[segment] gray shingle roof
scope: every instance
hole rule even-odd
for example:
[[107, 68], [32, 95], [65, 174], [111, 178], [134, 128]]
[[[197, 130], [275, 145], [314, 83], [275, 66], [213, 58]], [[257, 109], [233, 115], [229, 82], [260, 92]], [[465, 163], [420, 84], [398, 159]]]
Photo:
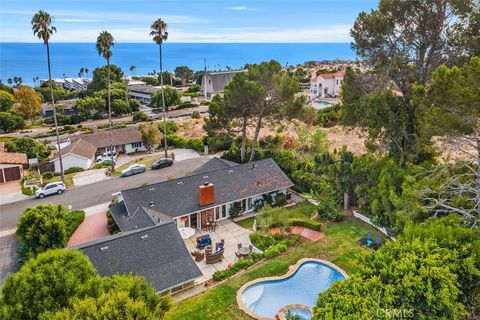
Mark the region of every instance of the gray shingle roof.
[[100, 275], [107, 276], [116, 273], [126, 274], [131, 273], [142, 275], [160, 292], [190, 281], [203, 275], [191, 257], [178, 231], [175, 223], [171, 221], [166, 223], [134, 231], [124, 232], [99, 240], [76, 246], [80, 250], [90, 258]]
[[227, 168], [238, 164], [225, 160], [215, 157], [214, 157], [190, 173], [193, 174], [199, 174], [208, 172], [221, 169]]
[[156, 224], [168, 222], [173, 219], [169, 216], [165, 215], [158, 211], [151, 208], [143, 207], [139, 207], [134, 211], [130, 217], [127, 211], [123, 200], [112, 207], [110, 209], [113, 218], [122, 232], [136, 230], [153, 226]]
[[[116, 129], [112, 130], [112, 142], [114, 146], [127, 144], [132, 143], [141, 142], [141, 134], [138, 126], [128, 126], [128, 127]], [[96, 132], [88, 134], [83, 134], [78, 137], [89, 142], [97, 148], [102, 148], [110, 146], [110, 135], [108, 130], [101, 130]]]
[[[89, 142], [85, 140], [81, 139], [79, 139], [72, 142], [72, 143], [65, 147], [61, 149], [62, 158], [62, 160], [65, 155], [70, 154], [74, 154], [83, 157], [87, 159], [92, 159], [94, 156], [96, 152], [96, 147]], [[58, 151], [52, 158], [52, 160], [54, 160], [58, 158]]]
[[[241, 164], [212, 171], [188, 176], [173, 180], [122, 191], [123, 199], [127, 210], [131, 214], [139, 207], [149, 207], [171, 217], [176, 217], [195, 212], [223, 204], [293, 186], [290, 180], [272, 159], [266, 159], [244, 164]], [[198, 201], [198, 187], [205, 182], [210, 182], [214, 184], [215, 190], [215, 203], [209, 206], [201, 207]]]

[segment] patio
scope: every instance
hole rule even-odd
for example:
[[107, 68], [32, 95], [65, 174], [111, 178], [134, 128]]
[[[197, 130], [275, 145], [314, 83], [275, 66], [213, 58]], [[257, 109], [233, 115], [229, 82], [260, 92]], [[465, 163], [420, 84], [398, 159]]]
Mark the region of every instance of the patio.
[[[226, 269], [229, 264], [235, 263], [238, 259], [235, 254], [238, 249], [237, 244], [241, 242], [243, 246], [247, 246], [250, 244], [249, 235], [252, 231], [241, 227], [235, 223], [228, 219], [217, 222], [218, 223], [215, 231], [201, 231], [197, 230], [194, 236], [184, 240], [185, 243], [189, 252], [196, 250], [196, 237], [209, 234], [212, 240], [213, 246], [223, 238], [225, 242], [224, 247], [224, 256], [222, 261], [214, 264], [206, 264], [206, 259], [196, 263], [203, 275], [203, 277], [196, 280], [197, 284], [211, 278], [214, 272]], [[254, 247], [252, 252], [259, 252], [259, 250]], [[195, 262], [193, 255], [192, 258]]]

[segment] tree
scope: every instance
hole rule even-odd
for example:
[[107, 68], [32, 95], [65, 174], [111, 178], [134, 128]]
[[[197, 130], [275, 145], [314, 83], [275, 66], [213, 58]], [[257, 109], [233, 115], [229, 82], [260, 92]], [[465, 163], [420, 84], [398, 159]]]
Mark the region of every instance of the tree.
[[5, 319], [19, 320], [28, 319], [40, 319], [41, 315], [58, 311], [70, 306], [74, 298], [81, 298], [93, 290], [92, 284], [98, 283], [98, 277], [95, 269], [87, 257], [77, 250], [57, 250], [47, 251], [28, 261], [15, 273], [8, 276], [3, 287], [0, 299], [0, 318]]
[[164, 97], [165, 107], [167, 111], [172, 107], [177, 105], [181, 103], [181, 97], [178, 91], [174, 88], [170, 87], [166, 87], [165, 90], [156, 92], [152, 95], [151, 100], [150, 106], [156, 109], [157, 110], [161, 110], [163, 107], [163, 103], [162, 94], [163, 92]]
[[50, 155], [50, 151], [45, 144], [38, 141], [30, 137], [19, 137], [21, 138], [16, 138], [10, 141], [6, 145], [8, 152], [14, 152], [25, 153], [28, 158], [38, 158], [40, 161], [48, 159], [49, 155]]
[[0, 132], [6, 133], [11, 132], [22, 129], [25, 127], [25, 122], [21, 113], [15, 109], [9, 112], [0, 112]]
[[44, 102], [52, 102], [51, 97], [51, 89], [50, 91], [51, 87], [53, 91], [54, 101], [62, 100], [67, 98], [69, 94], [64, 88], [60, 86], [60, 88], [53, 80], [51, 81], [48, 80], [43, 82], [34, 90], [43, 96], [42, 97]]
[[132, 74], [133, 75], [136, 68], [136, 66], [135, 65], [131, 65], [129, 68], [129, 70]]
[[354, 157], [352, 153], [346, 150], [346, 148], [342, 148], [339, 155], [338, 167], [336, 177], [336, 184], [340, 191], [343, 195], [344, 210], [348, 210], [350, 202], [350, 196], [353, 191], [353, 186], [352, 177], [353, 173], [352, 166], [354, 159]]
[[94, 69], [92, 81], [89, 83], [88, 88], [89, 92], [92, 93], [102, 90], [107, 89], [108, 79], [109, 74], [111, 83], [121, 82], [124, 77], [124, 74], [120, 67], [110, 63], [110, 67], [106, 66], [99, 67]]
[[[367, 132], [369, 143], [379, 139], [386, 144], [386, 149], [392, 153], [396, 159], [404, 165], [409, 161], [421, 162], [426, 156], [430, 157], [428, 148], [429, 142], [424, 140], [421, 134], [418, 111], [412, 98], [412, 88], [415, 83], [425, 84], [430, 78], [434, 69], [444, 62], [454, 62], [468, 52], [465, 47], [455, 45], [454, 39], [460, 35], [457, 27], [468, 23], [467, 15], [480, 10], [469, 1], [465, 2], [442, 0], [415, 0], [411, 1], [391, 0], [382, 0], [377, 8], [368, 13], [363, 12], [359, 14], [350, 33], [354, 40], [352, 45], [358, 55], [369, 62], [371, 72], [366, 76], [361, 75], [361, 82], [369, 87], [366, 91], [363, 84], [356, 88], [358, 98], [353, 101], [343, 97], [346, 93], [342, 92], [343, 113], [348, 120], [346, 124], [350, 126], [359, 126]], [[346, 74], [342, 87], [347, 91], [357, 84], [350, 82]], [[385, 93], [393, 90], [398, 91], [398, 96]]]
[[46, 47], [47, 52], [48, 72], [48, 76], [50, 88], [51, 102], [52, 103], [54, 112], [53, 113], [54, 123], [56, 134], [56, 138], [59, 160], [61, 176], [61, 180], [65, 183], [63, 166], [63, 161], [61, 153], [59, 132], [55, 108], [55, 100], [54, 96], [52, 79], [51, 74], [51, 67], [50, 56], [49, 43], [50, 37], [58, 30], [52, 25], [54, 21], [54, 17], [42, 10], [41, 10], [33, 16], [31, 21], [33, 34], [43, 41], [43, 42]]
[[[168, 39], [167, 24], [160, 18], [152, 23], [151, 29], [150, 36], [152, 36], [154, 41], [159, 47], [159, 56], [160, 72], [161, 78], [160, 76], [161, 86], [162, 99], [163, 111], [163, 121], [165, 128], [166, 133], [166, 113], [165, 96], [164, 92], [165, 90], [163, 78], [162, 43]], [[168, 149], [167, 138], [164, 134], [164, 146], [165, 158], [169, 157], [168, 156]]]
[[193, 70], [192, 70], [187, 66], [177, 66], [174, 71], [176, 77], [178, 77], [181, 79], [183, 87], [193, 76]]
[[141, 104], [139, 100], [135, 99], [129, 99], [129, 105], [131, 112], [136, 112], [140, 110]]
[[87, 97], [80, 99], [76, 102], [75, 108], [80, 116], [85, 117], [83, 118], [89, 119], [92, 117], [92, 113], [101, 113], [105, 111], [106, 107], [106, 100], [101, 97], [88, 97], [87, 95]]
[[35, 119], [40, 113], [42, 109], [41, 106], [41, 98], [31, 87], [21, 86], [14, 90], [15, 99], [17, 102], [19, 107], [17, 108], [23, 113], [24, 117], [30, 119], [33, 125]]
[[265, 117], [280, 117], [291, 116], [302, 107], [297, 103], [301, 100], [296, 100], [294, 95], [298, 92], [299, 88], [298, 81], [294, 78], [290, 77], [277, 61], [272, 61], [250, 66], [248, 73], [250, 80], [258, 81], [265, 91], [266, 98], [263, 101], [253, 112], [256, 118], [256, 124], [249, 161], [254, 161], [256, 146], [261, 127], [262, 127], [262, 122]]
[[19, 218], [16, 234], [19, 239], [22, 243], [22, 255], [29, 257], [35, 256], [40, 253], [50, 249], [59, 248], [64, 248], [68, 240], [66, 218], [68, 212], [63, 205], [57, 205], [50, 204], [46, 205], [40, 205], [34, 208], [27, 208]]
[[146, 148], [150, 151], [151, 151], [152, 147], [157, 146], [160, 144], [162, 134], [161, 133], [157, 126], [154, 122], [150, 122], [148, 123], [144, 123], [140, 125], [139, 130], [141, 134], [142, 142]]
[[113, 100], [111, 103], [111, 109], [113, 113], [117, 116], [125, 114], [129, 114], [131, 110], [129, 108], [125, 100], [121, 99], [113, 99]]
[[[112, 116], [110, 93], [110, 59], [112, 55], [111, 49], [114, 45], [114, 39], [112, 35], [106, 31], [102, 31], [97, 38], [96, 47], [98, 54], [102, 56], [106, 59], [107, 65], [107, 103], [108, 111], [109, 129], [109, 133], [110, 145], [109, 150], [113, 150], [112, 133], [112, 125], [111, 114]], [[113, 173], [115, 166], [114, 154], [112, 151], [111, 156], [111, 169]], [[95, 70], [94, 75], [95, 77]]]
[[76, 299], [69, 308], [57, 313], [53, 318], [58, 320], [67, 319], [77, 320], [89, 319], [163, 319], [166, 312], [169, 310], [171, 303], [169, 296], [162, 298], [157, 294], [155, 289], [147, 283], [144, 277], [133, 275], [117, 275], [102, 279], [101, 289], [101, 293], [96, 297], [89, 296], [82, 299]]
[[[480, 57], [473, 57], [462, 66], [449, 68], [443, 65], [434, 73], [432, 81], [428, 87], [422, 86], [417, 87], [416, 98], [422, 108], [425, 115], [423, 124], [430, 135], [446, 135], [449, 142], [457, 148], [466, 160], [458, 163], [463, 169], [455, 173], [449, 170], [449, 166], [440, 166], [435, 175], [443, 175], [441, 171], [453, 173], [445, 178], [444, 183], [437, 191], [427, 187], [422, 196], [427, 203], [427, 209], [436, 214], [443, 214], [451, 212], [455, 212], [462, 215], [473, 225], [480, 225], [480, 128], [479, 124], [480, 116]], [[455, 199], [464, 199], [456, 204]]]
[[0, 90], [0, 112], [2, 112], [9, 111], [13, 106], [15, 102], [15, 98], [13, 95], [6, 91], [2, 90]]

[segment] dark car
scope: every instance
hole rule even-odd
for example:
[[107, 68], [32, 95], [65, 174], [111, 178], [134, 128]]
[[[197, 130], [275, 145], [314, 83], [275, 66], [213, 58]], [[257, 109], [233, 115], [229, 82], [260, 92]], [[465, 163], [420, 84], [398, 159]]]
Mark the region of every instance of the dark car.
[[151, 169], [154, 170], [170, 166], [173, 164], [173, 160], [165, 158], [163, 158], [158, 160], [152, 164]]

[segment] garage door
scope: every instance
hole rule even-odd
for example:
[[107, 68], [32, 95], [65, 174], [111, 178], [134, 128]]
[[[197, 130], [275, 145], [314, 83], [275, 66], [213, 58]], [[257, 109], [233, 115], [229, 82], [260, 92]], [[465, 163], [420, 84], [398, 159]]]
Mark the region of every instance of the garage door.
[[10, 168], [6, 168], [0, 169], [4, 172], [0, 172], [1, 173], [0, 182], [7, 182], [11, 181], [20, 180], [21, 178], [21, 171], [20, 167], [8, 167]]

